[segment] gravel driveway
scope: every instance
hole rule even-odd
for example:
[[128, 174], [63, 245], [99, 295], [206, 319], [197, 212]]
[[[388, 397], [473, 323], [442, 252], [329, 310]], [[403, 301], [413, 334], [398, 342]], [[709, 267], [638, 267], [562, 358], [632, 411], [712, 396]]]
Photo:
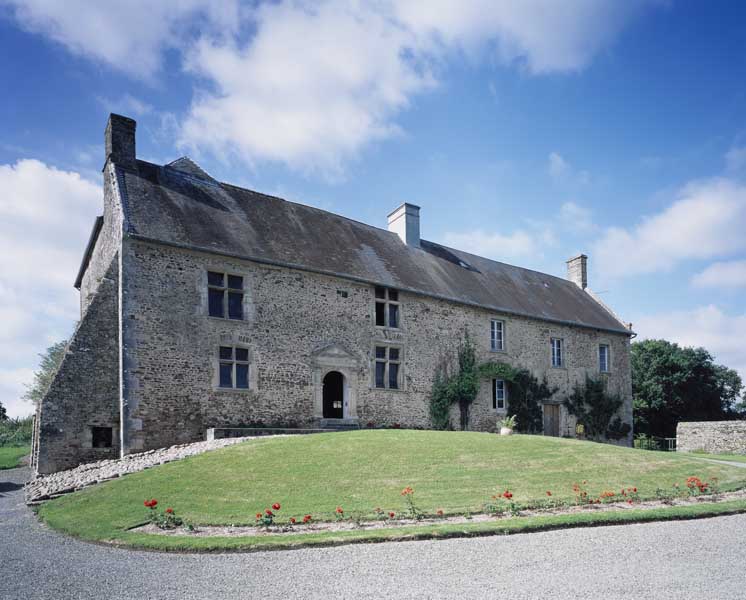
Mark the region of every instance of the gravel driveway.
[[183, 555], [131, 551], [84, 543], [59, 535], [38, 524], [24, 502], [21, 486], [28, 472], [25, 468], [0, 472], [0, 596], [3, 600], [45, 598], [60, 600], [72, 598], [99, 599], [293, 598], [507, 598], [511, 600], [534, 598], [655, 598], [694, 598], [741, 599], [746, 597], [746, 542], [746, 514], [693, 521], [591, 528], [489, 538], [355, 545], [332, 548], [245, 554]]

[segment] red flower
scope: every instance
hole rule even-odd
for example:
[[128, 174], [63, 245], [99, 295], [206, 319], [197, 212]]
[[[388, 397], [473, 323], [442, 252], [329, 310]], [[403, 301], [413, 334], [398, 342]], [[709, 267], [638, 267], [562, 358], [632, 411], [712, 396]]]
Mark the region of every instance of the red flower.
[[143, 504], [144, 504], [145, 507], [150, 507], [150, 501], [146, 499]]
[[443, 516], [444, 512], [442, 509], [438, 509], [436, 512], [437, 515], [439, 516]]
[[262, 513], [256, 513], [256, 519], [258, 520], [262, 518]]
[[401, 495], [403, 496], [410, 495], [414, 493], [414, 490], [410, 487], [408, 486], [402, 490]]
[[165, 512], [168, 514], [173, 514], [173, 509], [169, 507], [170, 508], [166, 508]]
[[158, 502], [156, 499], [151, 499], [150, 504], [151, 508], [155, 508], [157, 506]]
[[344, 513], [344, 509], [343, 511], [342, 507], [338, 506], [337, 508], [336, 506], [336, 513], [338, 514], [342, 514]]
[[265, 514], [269, 516], [273, 516], [273, 514], [271, 510], [270, 509], [266, 509], [265, 512]]
[[637, 493], [637, 488], [635, 487], [633, 487], [632, 490], [635, 493]]
[[276, 510], [280, 510], [281, 506], [279, 503], [274, 503], [272, 506], [273, 509]]
[[628, 504], [632, 504], [633, 502], [633, 500], [632, 499], [628, 499], [627, 502]]
[[513, 495], [509, 490], [507, 490], [502, 494], [504, 498], [509, 499], [510, 499], [514, 496]]
[[546, 493], [547, 496], [552, 496], [552, 492], [547, 490]]
[[296, 523], [296, 519], [293, 517], [292, 516], [289, 520], [291, 524], [295, 524]]
[[303, 523], [305, 523], [310, 522], [312, 518], [310, 514], [309, 516], [308, 514], [303, 517]]
[[395, 517], [395, 513], [392, 511], [393, 512], [389, 512], [389, 517], [393, 519]]

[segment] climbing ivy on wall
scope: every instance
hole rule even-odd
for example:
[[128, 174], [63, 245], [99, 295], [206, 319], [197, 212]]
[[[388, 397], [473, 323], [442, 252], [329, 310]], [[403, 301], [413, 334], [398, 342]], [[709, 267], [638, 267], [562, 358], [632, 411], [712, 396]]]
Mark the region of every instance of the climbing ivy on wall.
[[455, 365], [452, 355], [444, 355], [440, 360], [436, 369], [433, 386], [430, 397], [430, 417], [433, 428], [443, 430], [451, 428], [450, 413], [451, 407], [458, 402], [460, 415], [460, 426], [463, 431], [468, 428], [470, 407], [477, 395], [480, 379], [501, 379], [505, 381], [508, 389], [509, 412], [516, 415], [517, 425], [515, 430], [526, 433], [533, 433], [542, 431], [542, 402], [553, 395], [556, 390], [550, 389], [545, 380], [539, 381], [528, 369], [514, 367], [504, 362], [494, 361], [477, 364], [475, 348], [467, 332], [457, 351]]
[[586, 376], [585, 384], [576, 384], [571, 395], [564, 400], [565, 405], [570, 413], [576, 416], [578, 422], [584, 425], [587, 434], [590, 438], [599, 439], [604, 437], [610, 439], [620, 439], [626, 437], [631, 429], [631, 425], [623, 422], [617, 413], [623, 404], [623, 400], [617, 395], [607, 393], [606, 382], [602, 379], [596, 379]]
[[451, 428], [450, 417], [450, 407], [458, 403], [460, 415], [460, 428], [465, 431], [468, 427], [470, 407], [476, 397], [479, 384], [479, 378], [476, 360], [476, 351], [467, 331], [457, 350], [456, 366], [452, 368], [452, 362], [448, 356], [443, 356], [437, 366], [430, 398], [430, 414], [432, 426], [436, 429], [447, 429]]
[[508, 412], [516, 417], [516, 430], [523, 433], [538, 433], [543, 430], [542, 413], [542, 403], [556, 392], [556, 388], [549, 388], [546, 379], [539, 380], [528, 370], [524, 368], [518, 368], [499, 361], [492, 361], [481, 364], [479, 368], [479, 373], [482, 378], [491, 379], [501, 379], [506, 382], [508, 393]]

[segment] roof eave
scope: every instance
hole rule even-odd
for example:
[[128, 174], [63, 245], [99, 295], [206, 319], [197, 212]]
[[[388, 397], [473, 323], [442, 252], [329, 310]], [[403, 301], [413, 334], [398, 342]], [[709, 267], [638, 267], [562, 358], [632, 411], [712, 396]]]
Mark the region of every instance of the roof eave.
[[74, 285], [75, 288], [79, 290], [82, 284], [83, 277], [88, 267], [94, 248], [103, 225], [103, 216], [97, 216], [95, 220], [76, 278]]

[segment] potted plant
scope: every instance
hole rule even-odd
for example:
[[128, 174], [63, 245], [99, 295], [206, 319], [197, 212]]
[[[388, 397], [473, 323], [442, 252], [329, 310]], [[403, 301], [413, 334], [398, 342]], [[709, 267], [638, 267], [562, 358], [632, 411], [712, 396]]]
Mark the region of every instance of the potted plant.
[[500, 435], [511, 435], [516, 425], [516, 415], [511, 415], [503, 418], [498, 421], [498, 425], [500, 429]]

